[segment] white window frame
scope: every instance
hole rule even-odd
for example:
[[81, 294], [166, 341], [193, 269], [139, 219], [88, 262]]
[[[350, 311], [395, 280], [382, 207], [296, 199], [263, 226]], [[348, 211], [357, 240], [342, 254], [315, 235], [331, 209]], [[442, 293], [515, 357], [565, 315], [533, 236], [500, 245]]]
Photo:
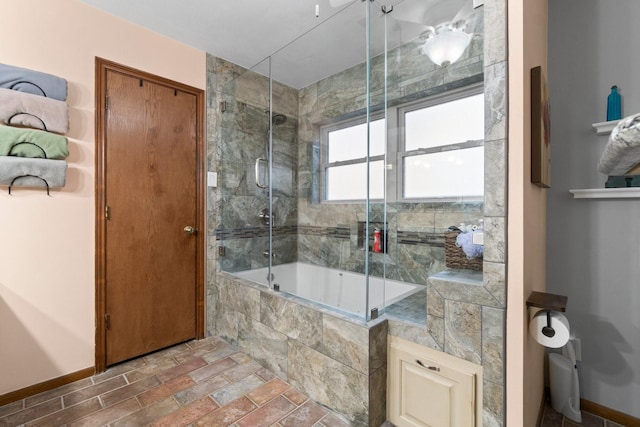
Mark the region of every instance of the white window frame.
[[[460, 142], [434, 147], [409, 150], [405, 151], [405, 137], [404, 114], [413, 111], [449, 102], [483, 93], [483, 84], [480, 83], [396, 106], [387, 109], [386, 139], [386, 154], [369, 157], [370, 162], [381, 160], [386, 161], [386, 174], [385, 179], [386, 193], [384, 199], [371, 199], [372, 201], [405, 202], [409, 203], [458, 201], [462, 198], [466, 201], [483, 201], [484, 195], [472, 197], [467, 196], [451, 197], [405, 198], [403, 190], [404, 173], [403, 166], [406, 158], [418, 155], [437, 153], [461, 149], [484, 146], [484, 139]], [[322, 203], [361, 203], [366, 198], [347, 200], [327, 200], [327, 170], [332, 167], [363, 163], [367, 161], [366, 157], [328, 163], [328, 136], [330, 132], [341, 129], [366, 123], [366, 115], [336, 122], [320, 127], [320, 194]], [[384, 118], [384, 111], [371, 114], [371, 121]]]
[[[393, 174], [397, 181], [395, 186], [396, 194], [393, 200], [405, 202], [446, 201], [458, 200], [462, 198], [467, 201], [482, 201], [484, 198], [484, 194], [476, 196], [430, 197], [424, 197], [410, 198], [404, 197], [403, 187], [405, 159], [416, 155], [431, 154], [476, 147], [484, 147], [484, 139], [454, 142], [450, 144], [427, 148], [414, 149], [407, 151], [405, 147], [406, 140], [405, 136], [404, 115], [405, 113], [438, 105], [481, 94], [483, 93], [483, 84], [477, 84], [424, 99], [408, 104], [398, 106], [396, 116], [400, 125], [397, 127], [399, 131], [397, 142], [395, 165], [397, 173]], [[393, 148], [388, 142], [387, 149]]]
[[[328, 163], [328, 149], [329, 133], [333, 131], [359, 125], [366, 123], [366, 116], [358, 116], [358, 117], [340, 121], [329, 124], [320, 128], [320, 142], [321, 170], [320, 189], [321, 201], [324, 203], [359, 203], [367, 199], [364, 198], [360, 199], [351, 199], [327, 200], [327, 169], [331, 167], [360, 164], [367, 162], [367, 156], [353, 159]], [[385, 154], [368, 157], [370, 162], [385, 160]], [[384, 118], [384, 112], [379, 112], [370, 116], [372, 121]], [[388, 137], [386, 143], [386, 152], [389, 148]], [[376, 201], [383, 201], [384, 198], [370, 199]]]

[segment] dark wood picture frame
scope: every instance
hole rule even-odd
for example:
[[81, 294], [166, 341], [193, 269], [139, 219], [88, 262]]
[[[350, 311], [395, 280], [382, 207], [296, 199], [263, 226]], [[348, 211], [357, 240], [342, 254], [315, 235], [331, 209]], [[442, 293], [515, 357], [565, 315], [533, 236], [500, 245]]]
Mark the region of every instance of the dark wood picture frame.
[[546, 78], [541, 66], [538, 66], [531, 69], [531, 182], [536, 185], [543, 188], [550, 188], [550, 168], [551, 164], [550, 149], [550, 122], [549, 99], [546, 82]]

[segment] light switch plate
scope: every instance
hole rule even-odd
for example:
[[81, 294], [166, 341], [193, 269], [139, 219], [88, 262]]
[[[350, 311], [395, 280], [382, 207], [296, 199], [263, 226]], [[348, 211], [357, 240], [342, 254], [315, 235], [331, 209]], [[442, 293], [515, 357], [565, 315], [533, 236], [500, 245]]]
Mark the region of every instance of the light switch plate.
[[212, 187], [217, 187], [217, 173], [215, 172], [208, 172], [207, 175], [207, 186]]

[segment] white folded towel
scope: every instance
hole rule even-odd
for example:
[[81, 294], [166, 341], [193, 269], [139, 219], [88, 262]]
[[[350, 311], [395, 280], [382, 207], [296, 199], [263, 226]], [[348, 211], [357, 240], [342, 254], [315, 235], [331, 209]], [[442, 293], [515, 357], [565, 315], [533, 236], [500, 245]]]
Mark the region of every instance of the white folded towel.
[[58, 133], [67, 133], [69, 123], [68, 116], [68, 108], [66, 102], [54, 99], [23, 92], [7, 89], [0, 88], [0, 123], [15, 126], [27, 127], [37, 129]]
[[622, 119], [613, 130], [599, 162], [598, 168], [601, 173], [611, 176], [617, 176], [624, 175], [636, 165], [640, 163], [640, 113]]

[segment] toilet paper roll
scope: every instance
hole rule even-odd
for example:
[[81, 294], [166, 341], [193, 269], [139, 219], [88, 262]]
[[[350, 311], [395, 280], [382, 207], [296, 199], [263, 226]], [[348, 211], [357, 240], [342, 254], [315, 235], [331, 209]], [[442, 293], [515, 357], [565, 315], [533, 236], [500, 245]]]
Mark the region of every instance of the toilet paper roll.
[[543, 328], [547, 326], [547, 311], [541, 310], [535, 314], [530, 323], [529, 328], [531, 334], [537, 342], [546, 347], [555, 348], [563, 347], [569, 340], [570, 336], [570, 328], [568, 320], [562, 313], [551, 311], [551, 327], [555, 330], [555, 335], [549, 337], [543, 334]]

